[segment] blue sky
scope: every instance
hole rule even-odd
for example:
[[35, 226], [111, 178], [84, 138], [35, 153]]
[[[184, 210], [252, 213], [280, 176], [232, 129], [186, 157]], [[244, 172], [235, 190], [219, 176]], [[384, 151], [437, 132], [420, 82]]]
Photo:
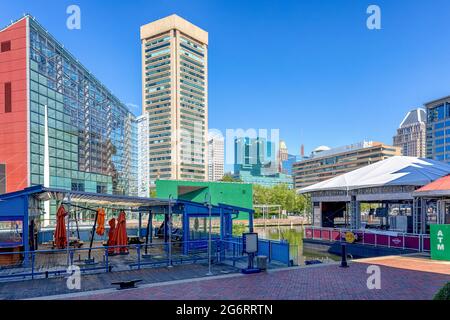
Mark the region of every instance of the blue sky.
[[[139, 25], [176, 13], [209, 32], [209, 127], [218, 129], [253, 128], [279, 129], [281, 138], [285, 140], [291, 153], [297, 153], [303, 142], [307, 153], [318, 145], [339, 146], [366, 139], [392, 143], [392, 136], [407, 111], [450, 92], [450, 51], [450, 1], [444, 0], [423, 1], [407, 0], [386, 1], [376, 0], [312, 0], [278, 1], [191, 0], [79, 1], [0, 0], [0, 26], [6, 25], [26, 12], [31, 14], [124, 102], [139, 106], [134, 113], [140, 113], [141, 97], [140, 50]], [[366, 25], [366, 9], [371, 4], [380, 5], [382, 15], [382, 30], [367, 30]], [[75, 3], [81, 7], [81, 30], [66, 29], [66, 7]]]

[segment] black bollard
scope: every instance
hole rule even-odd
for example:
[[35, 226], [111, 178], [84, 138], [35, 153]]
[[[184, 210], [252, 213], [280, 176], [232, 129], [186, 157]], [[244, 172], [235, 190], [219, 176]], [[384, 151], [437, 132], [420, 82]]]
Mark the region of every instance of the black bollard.
[[345, 268], [349, 267], [348, 266], [347, 259], [346, 249], [346, 245], [344, 242], [341, 246], [341, 263], [340, 267]]

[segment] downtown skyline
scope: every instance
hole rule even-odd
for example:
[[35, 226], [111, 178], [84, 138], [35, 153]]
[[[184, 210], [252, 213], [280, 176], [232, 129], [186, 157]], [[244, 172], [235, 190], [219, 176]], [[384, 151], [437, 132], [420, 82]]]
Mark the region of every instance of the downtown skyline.
[[[305, 144], [305, 155], [319, 145], [335, 147], [366, 139], [390, 143], [399, 123], [407, 111], [447, 94], [446, 82], [431, 81], [437, 74], [450, 70], [450, 66], [444, 59], [450, 52], [450, 46], [443, 44], [432, 46], [434, 34], [447, 28], [446, 23], [421, 16], [424, 11], [438, 17], [449, 5], [442, 0], [432, 6], [412, 0], [416, 5], [407, 6], [406, 2], [395, 4], [377, 0], [382, 12], [382, 30], [367, 30], [365, 23], [367, 18], [366, 9], [370, 2], [363, 1], [350, 7], [351, 1], [342, 1], [339, 5], [329, 0], [317, 6], [311, 2], [286, 2], [283, 7], [264, 1], [254, 8], [249, 4], [240, 6], [240, 12], [232, 16], [233, 3], [223, 4], [193, 1], [189, 4], [177, 3], [172, 5], [156, 1], [151, 3], [152, 10], [145, 10], [150, 6], [140, 1], [128, 6], [119, 5], [112, 7], [78, 1], [82, 15], [81, 30], [68, 30], [65, 26], [67, 1], [48, 1], [54, 10], [25, 1], [19, 1], [0, 5], [0, 19], [4, 25], [27, 11], [40, 21], [104, 83], [139, 116], [141, 108], [141, 96], [139, 26], [174, 12], [209, 31], [211, 40], [209, 59], [210, 78], [209, 95], [210, 114], [209, 127], [221, 130], [241, 128], [255, 128], [280, 129], [280, 138], [285, 140], [290, 152], [298, 155], [301, 144]], [[257, 47], [263, 44], [275, 44], [274, 36], [278, 36], [282, 42], [292, 39], [281, 53], [273, 46]], [[261, 70], [260, 66], [272, 55], [283, 54], [283, 59]], [[227, 93], [226, 86], [233, 82], [233, 100]], [[316, 130], [324, 122], [328, 130]], [[419, 40], [425, 45], [419, 47], [414, 44]], [[253, 15], [248, 15], [250, 9], [254, 9]], [[411, 92], [410, 87], [421, 88]], [[229, 25], [222, 27], [228, 18]], [[263, 35], [254, 30], [264, 30]], [[234, 44], [238, 50], [230, 50]], [[119, 28], [115, 20], [121, 21]], [[266, 21], [270, 14], [272, 21]]]

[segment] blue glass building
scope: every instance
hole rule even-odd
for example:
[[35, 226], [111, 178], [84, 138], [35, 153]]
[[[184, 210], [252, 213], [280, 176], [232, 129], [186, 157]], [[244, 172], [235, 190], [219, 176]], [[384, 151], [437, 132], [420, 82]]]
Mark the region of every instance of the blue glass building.
[[280, 183], [284, 183], [293, 188], [293, 180], [291, 176], [278, 172], [279, 169], [277, 157], [277, 147], [275, 143], [264, 138], [259, 137], [255, 138], [243, 137], [235, 138], [234, 145], [234, 173], [235, 177], [240, 179], [246, 183], [258, 184], [270, 187]]
[[425, 104], [427, 110], [426, 143], [426, 156], [427, 158], [450, 163], [450, 96], [449, 96]]

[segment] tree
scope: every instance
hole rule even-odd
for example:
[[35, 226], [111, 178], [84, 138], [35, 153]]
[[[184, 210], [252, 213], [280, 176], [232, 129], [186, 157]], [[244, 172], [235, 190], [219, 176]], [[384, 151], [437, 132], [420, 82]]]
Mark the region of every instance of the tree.
[[285, 210], [290, 213], [296, 213], [298, 214], [303, 213], [304, 210], [308, 208], [309, 200], [303, 195], [298, 195], [294, 189], [289, 189], [288, 184], [279, 184], [272, 187], [267, 187], [259, 185], [253, 185], [253, 203], [256, 205], [280, 205], [282, 210]]
[[242, 180], [240, 179], [234, 178], [231, 173], [226, 173], [222, 178], [220, 181], [225, 182], [242, 182]]

